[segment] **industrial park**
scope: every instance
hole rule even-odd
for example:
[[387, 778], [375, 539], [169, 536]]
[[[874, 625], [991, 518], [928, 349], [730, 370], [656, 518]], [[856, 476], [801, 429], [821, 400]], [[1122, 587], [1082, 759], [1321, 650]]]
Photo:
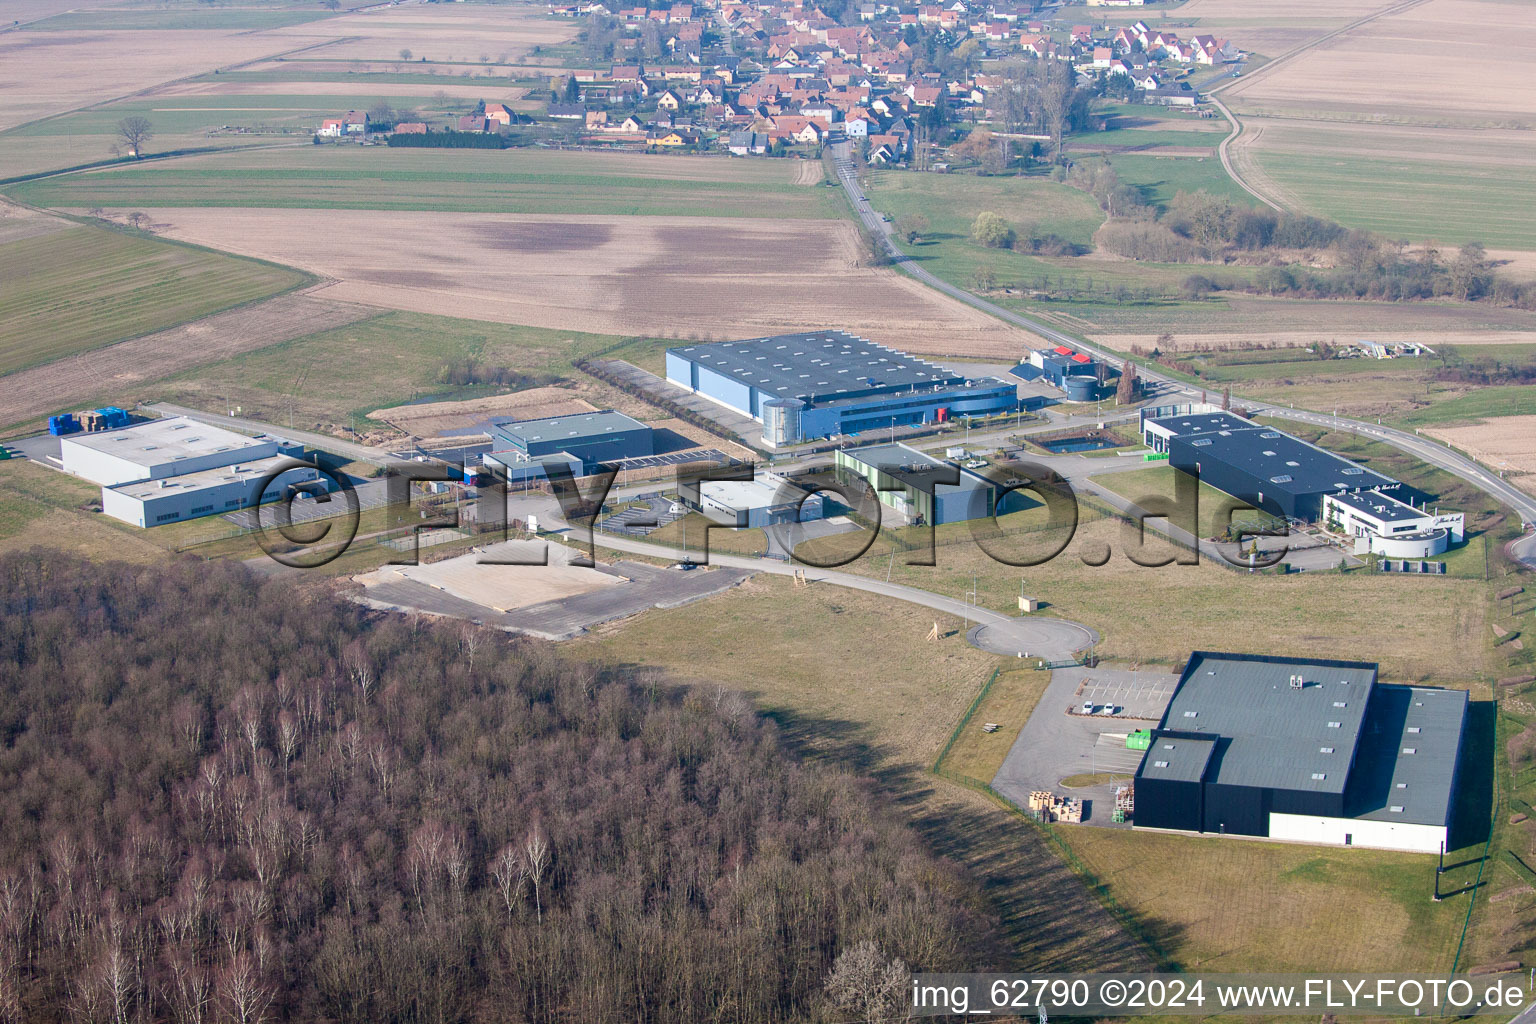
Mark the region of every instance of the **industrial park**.
[[[1536, 1024], [1536, 222], [1530, 12], [1475, 0], [1262, 4], [1247, 0], [660, 0], [627, 6], [600, 0], [13, 0], [0, 28], [0, 1024], [877, 1024], [931, 1020], [1431, 1016]], [[1397, 997], [1365, 1006], [1369, 979], [1394, 982]]]

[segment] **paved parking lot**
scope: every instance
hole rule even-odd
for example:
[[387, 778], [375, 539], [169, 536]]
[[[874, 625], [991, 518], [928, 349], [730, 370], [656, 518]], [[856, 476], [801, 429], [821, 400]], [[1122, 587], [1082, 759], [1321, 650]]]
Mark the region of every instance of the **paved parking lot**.
[[[1143, 753], [1127, 749], [1124, 742], [1131, 731], [1152, 726], [1165, 710], [1178, 678], [1173, 672], [1081, 667], [1055, 670], [1046, 691], [1014, 743], [992, 784], [999, 792], [1023, 808], [1031, 791], [1045, 789], [1082, 798], [1085, 802], [1084, 823], [1109, 826], [1114, 792], [1111, 784], [1069, 790], [1059, 785], [1064, 777], [1101, 773], [1133, 775]], [[1079, 714], [1083, 702], [1115, 705], [1120, 711], [1114, 716]]]

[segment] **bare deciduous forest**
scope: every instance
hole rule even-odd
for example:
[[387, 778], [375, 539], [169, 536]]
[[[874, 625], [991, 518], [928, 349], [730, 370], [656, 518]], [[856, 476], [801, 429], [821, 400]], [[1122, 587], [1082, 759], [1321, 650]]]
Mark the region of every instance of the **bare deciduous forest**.
[[311, 597], [228, 565], [187, 562], [150, 569], [32, 553], [0, 558], [0, 1020], [93, 1022], [424, 1021], [807, 1021], [871, 1018], [900, 1000], [906, 970], [982, 969], [995, 964], [996, 931], [968, 881], [928, 851], [856, 778], [796, 762], [738, 695], [689, 691], [564, 659], [551, 648], [448, 622], [377, 616], [338, 599]]

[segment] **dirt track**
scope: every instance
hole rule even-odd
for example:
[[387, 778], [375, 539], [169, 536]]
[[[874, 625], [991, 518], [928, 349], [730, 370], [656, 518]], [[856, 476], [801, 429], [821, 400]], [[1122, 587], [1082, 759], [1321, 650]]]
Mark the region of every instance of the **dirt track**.
[[858, 237], [851, 224], [836, 221], [636, 217], [599, 217], [199, 208], [148, 210], [159, 233], [304, 268], [337, 281], [318, 294], [383, 307], [556, 329], [621, 335], [719, 340], [835, 326], [920, 353], [1015, 359], [1033, 338], [886, 269], [860, 267]]
[[362, 319], [373, 313], [365, 307], [320, 300], [307, 293], [292, 293], [252, 306], [224, 312], [182, 326], [114, 344], [106, 348], [73, 356], [5, 377], [0, 392], [0, 425], [11, 425], [39, 418], [74, 403], [112, 395], [125, 402], [134, 384]]

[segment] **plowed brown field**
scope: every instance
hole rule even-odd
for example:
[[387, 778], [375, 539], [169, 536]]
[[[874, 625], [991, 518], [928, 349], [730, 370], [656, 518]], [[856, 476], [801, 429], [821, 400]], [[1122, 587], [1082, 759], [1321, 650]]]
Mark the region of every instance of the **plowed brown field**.
[[1018, 357], [1036, 337], [1005, 326], [892, 270], [860, 267], [858, 237], [850, 224], [834, 221], [641, 217], [616, 218], [502, 214], [178, 208], [147, 211], [161, 234], [296, 266], [336, 280], [319, 294], [383, 307], [556, 329], [623, 335], [708, 339], [741, 338], [834, 325], [914, 352], [1002, 359]]

